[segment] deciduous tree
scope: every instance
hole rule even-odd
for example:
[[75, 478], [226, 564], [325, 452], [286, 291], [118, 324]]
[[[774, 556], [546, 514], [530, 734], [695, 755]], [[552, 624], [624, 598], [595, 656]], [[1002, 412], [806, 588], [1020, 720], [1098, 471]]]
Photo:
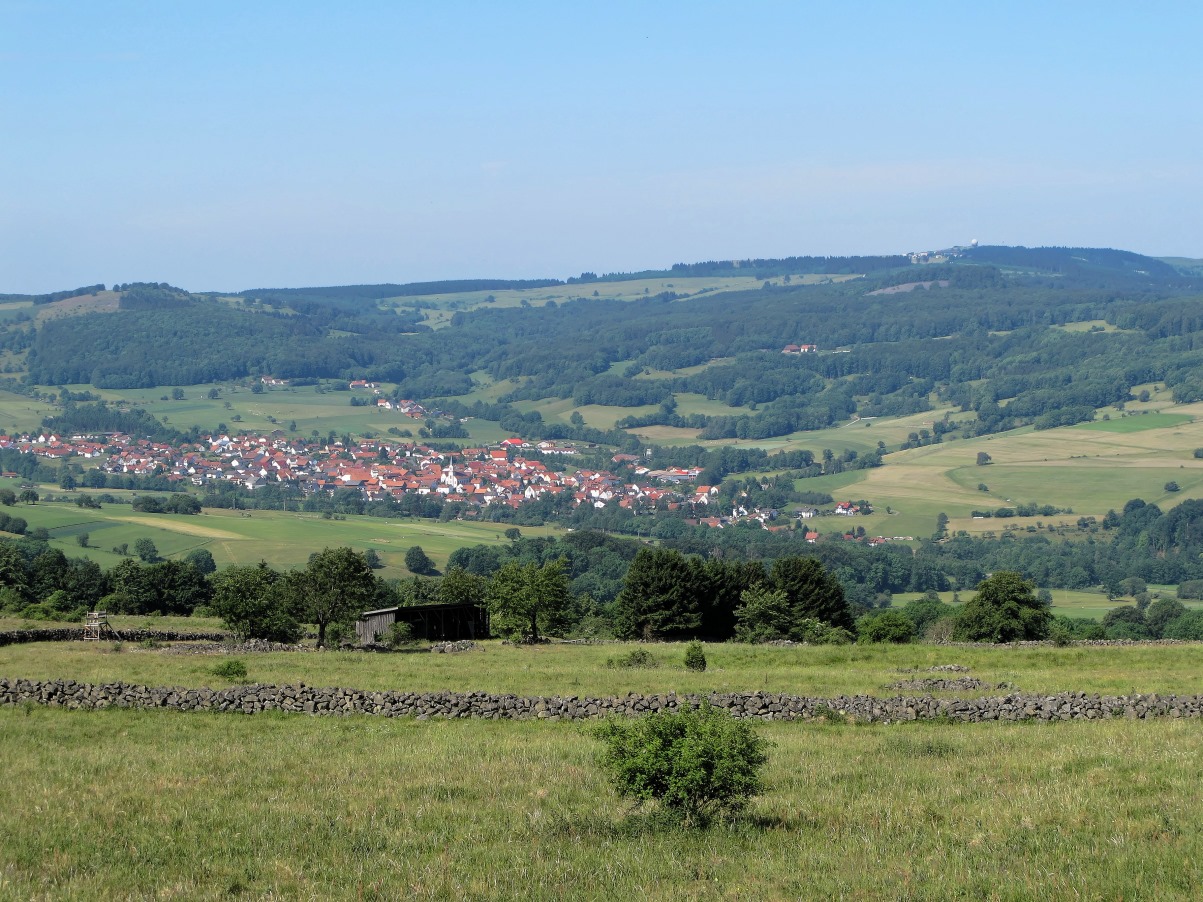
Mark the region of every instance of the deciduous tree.
[[348, 620], [369, 608], [376, 595], [376, 581], [371, 569], [363, 555], [348, 547], [333, 548], [312, 554], [305, 568], [292, 571], [287, 577], [287, 590], [292, 594], [293, 602], [304, 617], [318, 627], [317, 645], [325, 647], [327, 628], [333, 623]]
[[555, 625], [568, 607], [572, 597], [563, 559], [541, 565], [523, 564], [512, 561], [504, 565], [490, 580], [486, 595], [494, 631], [519, 637], [536, 643], [544, 633]]
[[213, 594], [210, 605], [214, 612], [239, 639], [255, 639], [293, 643], [299, 640], [301, 631], [296, 615], [295, 598], [283, 590], [281, 574], [262, 562], [254, 566], [231, 566], [214, 575], [212, 580]]
[[1014, 571], [999, 571], [978, 584], [975, 596], [966, 603], [957, 620], [953, 636], [960, 641], [1005, 642], [1020, 640], [1042, 639], [1047, 636], [1052, 617], [1049, 607], [1038, 599], [1035, 584]]

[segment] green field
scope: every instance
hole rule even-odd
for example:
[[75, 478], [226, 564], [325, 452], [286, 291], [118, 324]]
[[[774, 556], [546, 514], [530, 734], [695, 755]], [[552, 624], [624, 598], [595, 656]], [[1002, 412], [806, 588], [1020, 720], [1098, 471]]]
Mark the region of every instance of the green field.
[[[107, 569], [125, 559], [110, 549], [125, 543], [132, 549], [139, 538], [151, 538], [162, 557], [179, 558], [196, 548], [208, 548], [219, 567], [234, 564], [246, 565], [265, 560], [279, 568], [303, 566], [312, 552], [328, 547], [348, 546], [360, 551], [375, 549], [385, 566], [380, 575], [388, 577], [409, 576], [404, 566], [404, 554], [411, 546], [419, 544], [441, 570], [451, 552], [465, 545], [509, 543], [503, 536], [507, 524], [379, 518], [349, 515], [343, 520], [326, 520], [319, 515], [278, 511], [251, 511], [207, 509], [200, 515], [141, 514], [122, 504], [104, 504], [101, 510], [83, 509], [71, 503], [41, 503], [10, 508], [11, 513], [27, 520], [30, 531], [41, 526], [50, 532], [50, 544], [72, 557], [87, 556]], [[559, 531], [553, 527], [522, 528], [523, 535], [550, 535]], [[79, 545], [77, 535], [87, 532], [90, 542], [86, 549]]]
[[[118, 710], [71, 711], [33, 706], [0, 708], [0, 897], [96, 900], [140, 898], [503, 899], [998, 899], [1196, 899], [1203, 890], [1203, 789], [1196, 764], [1203, 756], [1203, 722], [1184, 720], [962, 725], [932, 721], [887, 727], [768, 722], [757, 727], [771, 743], [765, 790], [743, 818], [702, 831], [675, 829], [622, 803], [595, 762], [600, 746], [587, 724], [469, 720], [437, 721]], [[488, 643], [485, 650], [456, 655], [270, 654], [245, 656], [253, 680], [412, 690], [428, 688], [574, 694], [749, 688], [822, 694], [883, 690], [906, 669], [960, 662], [981, 680], [1006, 680], [1027, 691], [1196, 692], [1198, 646], [1012, 650], [948, 648], [706, 648], [714, 666], [702, 675], [683, 670], [681, 645], [649, 646], [665, 663], [654, 671], [609, 671], [603, 659], [633, 646], [516, 648]], [[115, 654], [109, 644], [53, 643], [0, 648], [0, 675], [218, 686], [209, 669], [225, 656], [186, 657], [134, 646]]]
[[[1052, 596], [1051, 609], [1054, 615], [1101, 620], [1113, 608], [1135, 604], [1132, 597], [1119, 597], [1109, 602], [1103, 590], [1073, 590], [1056, 588], [1049, 590]], [[894, 607], [901, 607], [910, 601], [922, 598], [924, 593], [899, 593], [893, 596], [892, 603]], [[1176, 586], [1148, 586], [1149, 592], [1159, 594], [1164, 598], [1176, 598]], [[1182, 600], [1187, 609], [1203, 608], [1203, 600]], [[953, 603], [955, 592], [947, 591], [938, 594], [944, 603]], [[972, 597], [972, 586], [959, 594], [962, 599]]]
[[[1101, 518], [1110, 509], [1120, 510], [1131, 498], [1141, 498], [1167, 508], [1190, 498], [1203, 497], [1203, 461], [1193, 458], [1193, 449], [1203, 446], [1203, 405], [1176, 406], [1172, 414], [1132, 417], [1118, 422], [1151, 420], [1156, 426], [1132, 432], [1070, 427], [1040, 431], [1026, 430], [962, 440], [889, 454], [882, 468], [859, 472], [847, 492], [872, 501], [879, 517], [887, 504], [899, 513], [878, 527], [872, 517], [858, 520], [871, 534], [890, 530], [886, 522], [909, 526], [892, 534], [916, 532], [930, 536], [936, 514], [943, 511], [950, 517], [949, 529], [973, 533], [1000, 532], [1009, 524], [1021, 527], [1064, 523], [1072, 527], [1080, 515]], [[972, 510], [988, 510], [1030, 502], [1072, 510], [1072, 514], [1046, 517], [972, 520]], [[976, 464], [978, 452], [990, 454], [991, 462], [983, 467]], [[1177, 482], [1181, 491], [1171, 493], [1164, 488], [1169, 481]]]
[[1128, 433], [1177, 426], [1192, 422], [1194, 417], [1181, 414], [1154, 413], [1135, 416], [1127, 416], [1105, 420], [1099, 420], [1074, 427], [1079, 429], [1096, 430], [1121, 433]]
[[[957, 664], [970, 668], [970, 675], [991, 685], [1006, 682], [1018, 691], [1047, 694], [1070, 690], [1120, 695], [1134, 692], [1199, 693], [1199, 644], [1015, 649], [1007, 647], [946, 647], [930, 644], [779, 647], [723, 643], [706, 644], [707, 670], [699, 674], [683, 667], [685, 644], [667, 643], [645, 646], [620, 643], [516, 647], [489, 640], [479, 651], [456, 654], [371, 654], [335, 651], [261, 653], [244, 657], [251, 681], [275, 684], [304, 682], [310, 685], [417, 691], [457, 690], [539, 696], [652, 694], [758, 690], [796, 695], [830, 697], [842, 694], [895, 695], [889, 685], [934, 665]], [[127, 681], [141, 684], [196, 687], [229, 685], [211, 673], [215, 659], [128, 647], [116, 654], [107, 643], [29, 643], [0, 647], [0, 675], [44, 679], [63, 677], [89, 682]], [[608, 668], [607, 660], [644, 646], [660, 666], [650, 669]]]
[[[424, 323], [436, 329], [448, 325], [456, 312], [480, 309], [528, 306], [534, 307], [590, 299], [632, 301], [670, 292], [680, 295], [682, 301], [720, 293], [761, 288], [763, 281], [751, 275], [694, 277], [684, 276], [657, 276], [648, 278], [548, 286], [540, 288], [444, 293], [383, 299], [382, 303], [404, 308], [417, 304], [428, 308], [424, 314]], [[826, 281], [841, 282], [861, 276], [842, 274], [828, 275], [808, 273], [790, 276], [793, 284], [814, 284]], [[771, 280], [780, 283], [780, 276]]]

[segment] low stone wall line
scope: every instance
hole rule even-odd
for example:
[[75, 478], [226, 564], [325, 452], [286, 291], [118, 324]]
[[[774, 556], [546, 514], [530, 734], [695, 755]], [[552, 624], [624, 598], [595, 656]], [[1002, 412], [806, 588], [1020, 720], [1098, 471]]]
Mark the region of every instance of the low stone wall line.
[[528, 697], [477, 692], [430, 692], [376, 691], [294, 685], [242, 685], [223, 689], [139, 686], [122, 682], [91, 684], [61, 679], [46, 681], [0, 678], [0, 705], [36, 704], [71, 709], [133, 708], [254, 713], [280, 711], [323, 716], [366, 715], [428, 719], [474, 718], [524, 720], [584, 720], [616, 716], [629, 717], [696, 707], [705, 701], [740, 718], [793, 721], [832, 717], [832, 712], [858, 722], [889, 723], [927, 719], [973, 722], [1037, 720], [1058, 721], [1127, 718], [1197, 718], [1203, 716], [1203, 696], [1144, 694], [1112, 696], [1071, 692], [1047, 695], [1017, 693], [973, 699], [955, 699], [921, 696], [812, 698], [762, 692], [697, 695], [629, 695], [614, 697]]
[[[35, 642], [76, 641], [83, 641], [84, 626], [64, 627], [0, 631], [0, 647], [12, 644]], [[176, 642], [199, 641], [221, 642], [231, 637], [226, 633], [209, 631], [203, 632], [184, 632], [149, 629], [119, 630], [120, 641], [139, 642], [148, 639], [164, 642]], [[105, 635], [103, 642], [119, 641], [113, 635]]]

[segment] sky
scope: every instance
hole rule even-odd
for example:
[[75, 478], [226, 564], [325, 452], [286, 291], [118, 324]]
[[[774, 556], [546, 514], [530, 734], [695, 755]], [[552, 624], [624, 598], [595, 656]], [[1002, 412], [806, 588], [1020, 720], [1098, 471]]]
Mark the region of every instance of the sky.
[[762, 2], [373, 2], [0, 0], [0, 293], [47, 292], [100, 282], [163, 281], [195, 291], [478, 278], [539, 278], [658, 268], [710, 259], [899, 253], [968, 243], [1115, 247], [1152, 255], [1203, 257], [1203, 4], [1058, 0], [1034, 3]]

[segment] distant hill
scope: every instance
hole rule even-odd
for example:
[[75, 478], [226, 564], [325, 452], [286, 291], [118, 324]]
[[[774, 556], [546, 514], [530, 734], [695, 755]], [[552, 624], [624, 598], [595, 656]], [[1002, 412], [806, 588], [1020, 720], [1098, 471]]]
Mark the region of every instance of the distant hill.
[[408, 283], [297, 288], [275, 288], [253, 289], [239, 292], [237, 296], [259, 300], [276, 299], [288, 302], [297, 300], [341, 302], [370, 300], [427, 295], [537, 288], [565, 284], [560, 280], [553, 279], [535, 280], [516, 280], [474, 279]]
[[[30, 322], [20, 309], [0, 329], [0, 348], [18, 356], [32, 383], [55, 386], [85, 383], [112, 389], [195, 384], [272, 376], [292, 380], [370, 380], [389, 383], [398, 397], [428, 401], [524, 435], [581, 439], [586, 433], [543, 420], [537, 408], [551, 401], [615, 409], [620, 427], [690, 430], [701, 439], [763, 439], [845, 423], [850, 417], [910, 415], [954, 404], [984, 433], [1030, 424], [1042, 428], [1090, 419], [1097, 408], [1125, 401], [1133, 384], [1162, 382], [1177, 400], [1203, 399], [1203, 278], [1161, 260], [1114, 249], [993, 247], [958, 248], [935, 263], [912, 263], [910, 257], [804, 257], [675, 265], [663, 281], [632, 273], [637, 289], [620, 296], [603, 282], [621, 282], [621, 273], [598, 278], [591, 292], [578, 288], [592, 280], [483, 280], [256, 290], [225, 297], [192, 293], [161, 283], [122, 284], [100, 304], [72, 304], [72, 314]], [[677, 409], [681, 395], [692, 397], [692, 407]], [[815, 353], [781, 353], [805, 345]], [[505, 385], [485, 395], [478, 388]]]
[[1055, 247], [1028, 248], [1024, 247], [981, 246], [961, 249], [963, 259], [974, 263], [991, 263], [1002, 266], [1030, 268], [1034, 270], [1061, 274], [1070, 273], [1120, 274], [1176, 283], [1187, 280], [1175, 267], [1159, 259], [1114, 249]]

